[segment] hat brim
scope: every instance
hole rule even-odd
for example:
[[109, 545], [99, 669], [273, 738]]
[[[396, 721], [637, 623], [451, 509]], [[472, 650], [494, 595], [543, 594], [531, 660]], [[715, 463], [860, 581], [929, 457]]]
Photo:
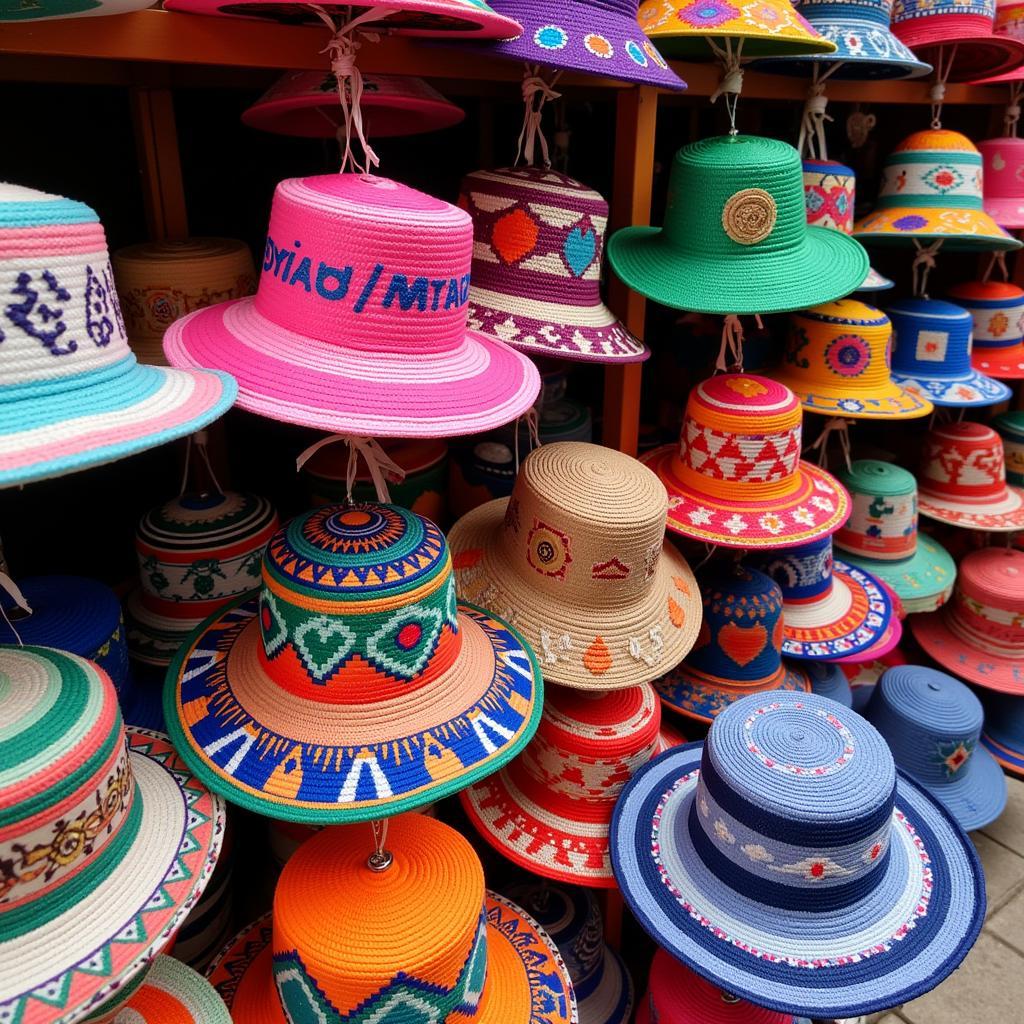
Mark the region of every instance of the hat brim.
[[187, 371], [140, 365], [131, 354], [111, 366], [76, 377], [74, 388], [59, 380], [46, 387], [6, 387], [0, 403], [0, 489], [54, 477], [112, 462], [195, 432], [215, 420], [231, 407], [238, 392], [234, 380], [225, 373]]
[[1008, 234], [984, 209], [973, 209], [904, 206], [889, 207], [871, 212], [855, 223], [852, 237], [866, 244], [912, 244], [915, 240], [927, 242], [943, 241], [942, 249], [950, 251], [1006, 251], [1020, 248], [1022, 243]]
[[270, 418], [331, 431], [381, 437], [448, 437], [485, 431], [511, 422], [531, 408], [540, 391], [540, 376], [534, 364], [525, 356], [492, 339], [468, 331], [457, 350], [436, 354], [356, 351], [298, 334], [269, 321], [258, 312], [253, 296], [198, 310], [174, 322], [164, 336], [164, 350], [173, 366], [209, 366], [228, 371], [238, 380], [238, 407]]
[[902, 638], [903, 632], [903, 624], [897, 615], [893, 613], [884, 632], [876, 642], [858, 653], [835, 659], [837, 664], [849, 663], [854, 664], [866, 661], [872, 661], [885, 655], [898, 645]]
[[926, 615], [914, 616], [910, 621], [911, 630], [918, 644], [937, 664], [953, 675], [973, 684], [995, 692], [1024, 696], [1024, 660], [1001, 657], [998, 653], [980, 648], [952, 632], [945, 618], [950, 611], [949, 607]]
[[998, 380], [1017, 380], [1024, 379], [1024, 343], [1007, 346], [996, 347], [982, 346], [975, 340], [971, 355], [972, 367], [979, 373]]
[[273, 818], [315, 824], [356, 822], [413, 809], [451, 794], [498, 770], [522, 749], [536, 730], [542, 707], [543, 683], [532, 650], [507, 623], [480, 609], [460, 602], [457, 613], [462, 643], [457, 661], [412, 700], [400, 697], [362, 704], [316, 704], [285, 691], [267, 675], [260, 658], [261, 644], [257, 597], [245, 594], [203, 622], [179, 652], [168, 671], [163, 706], [170, 733], [184, 759], [208, 785], [234, 803]]
[[888, 379], [880, 383], [872, 396], [854, 393], [851, 387], [817, 387], [818, 382], [788, 374], [783, 370], [768, 370], [763, 374], [785, 385], [796, 394], [805, 410], [822, 415], [840, 416], [851, 419], [912, 419], [927, 416], [935, 410], [929, 399]]
[[929, 378], [912, 377], [893, 371], [891, 377], [895, 383], [914, 393], [920, 398], [942, 407], [967, 408], [983, 407], [1006, 401], [1012, 394], [1011, 388], [1001, 382], [973, 370], [959, 378]]
[[693, 490], [685, 485], [673, 468], [679, 445], [665, 445], [644, 455], [640, 460], [659, 476], [669, 493], [668, 529], [692, 539], [732, 548], [776, 549], [797, 546], [832, 535], [849, 516], [849, 497], [842, 485], [823, 469], [801, 460], [797, 468], [798, 485], [793, 494], [771, 500], [741, 501], [724, 501]]
[[923, 492], [918, 494], [918, 510], [921, 515], [962, 528], [991, 532], [1012, 532], [1024, 529], [1024, 490], [1008, 485], [1004, 496], [998, 500], [982, 506], [945, 500]]
[[721, 11], [704, 24], [689, 26], [679, 15], [684, 3], [680, 0], [662, 4], [664, 24], [644, 24], [640, 20], [641, 27], [664, 57], [692, 62], [709, 62], [718, 60], [709, 43], [713, 41], [724, 50], [724, 40], [728, 39], [735, 43], [742, 40], [741, 57], [749, 58], [814, 54], [834, 54], [835, 44], [808, 30], [806, 21], [791, 8], [769, 2], [762, 5], [765, 10], [771, 9], [775, 15], [786, 20], [781, 24], [769, 25], [748, 11], [730, 18]]
[[888, 290], [895, 287], [895, 283], [890, 279], [880, 273], [873, 268], [869, 268], [868, 273], [863, 283], [858, 287], [857, 291], [864, 292], [874, 292]]
[[124, 601], [124, 611], [127, 643], [131, 657], [137, 661], [159, 667], [167, 667], [189, 635], [203, 620], [199, 619], [186, 619], [180, 620], [154, 614], [142, 604], [140, 588], [135, 588]]
[[[601, 968], [594, 972], [594, 977], [573, 983], [578, 1005], [580, 1020], [586, 1024], [628, 1024], [634, 1004], [634, 989], [631, 977], [621, 957], [605, 944]], [[594, 978], [598, 979], [595, 986]]]
[[912, 49], [917, 56], [935, 66], [949, 56], [947, 47], [955, 45], [947, 80], [953, 82], [973, 81], [983, 75], [1003, 74], [1019, 67], [1024, 63], [1024, 44], [1009, 36], [990, 32], [977, 35], [958, 36], [953, 34], [949, 26], [942, 25], [946, 19], [940, 17], [922, 17], [899, 24], [897, 35], [904, 44]]
[[682, 251], [665, 240], [662, 227], [632, 227], [620, 229], [610, 237], [607, 248], [609, 261], [617, 276], [633, 290], [668, 307], [709, 314], [769, 314], [799, 310], [847, 296], [859, 288], [870, 270], [867, 254], [859, 243], [844, 233], [830, 228], [807, 226], [804, 240], [794, 248], [783, 250], [749, 248], [748, 252], [723, 258], [704, 253]]
[[[212, 1024], [232, 1024], [231, 1017], [224, 1002], [207, 980], [190, 967], [174, 957], [160, 954], [145, 973], [142, 983], [118, 1003], [116, 1020], [132, 1021], [138, 1024]], [[112, 1012], [115, 1007], [108, 1005], [101, 1008], [100, 1012]]]
[[199, 784], [163, 734], [128, 728], [128, 745], [142, 810], [137, 835], [113, 870], [89, 889], [78, 893], [74, 903], [25, 935], [0, 942], [0, 1018], [35, 1024], [71, 1024], [88, 1016], [165, 947], [207, 885], [220, 852], [225, 822], [224, 803]]
[[981, 744], [989, 751], [1000, 766], [1005, 770], [1017, 776], [1024, 777], [1024, 750], [1018, 746], [1012, 745], [1004, 738], [997, 738], [989, 733], [983, 732], [981, 738]]
[[905, 776], [898, 775], [888, 863], [875, 890], [839, 914], [775, 908], [738, 893], [705, 867], [693, 845], [686, 819], [694, 802], [703, 744], [695, 743], [667, 752], [641, 769], [626, 786], [616, 806], [612, 829], [612, 859], [624, 897], [642, 927], [668, 952], [728, 992], [772, 1009], [812, 1017], [853, 1017], [902, 1004], [932, 989], [963, 960], [981, 930], [986, 905], [983, 872], [972, 844], [948, 812]]
[[998, 818], [1005, 808], [1007, 800], [1006, 780], [1000, 765], [984, 745], [978, 744], [964, 766], [953, 780], [947, 783], [930, 786], [920, 783], [937, 800], [942, 803], [967, 833], [984, 827]]
[[[1006, 198], [984, 197], [983, 206], [985, 210], [1000, 226], [1009, 231], [1024, 228], [1024, 198]], [[1024, 70], [1014, 73], [1016, 81], [1024, 81]]]

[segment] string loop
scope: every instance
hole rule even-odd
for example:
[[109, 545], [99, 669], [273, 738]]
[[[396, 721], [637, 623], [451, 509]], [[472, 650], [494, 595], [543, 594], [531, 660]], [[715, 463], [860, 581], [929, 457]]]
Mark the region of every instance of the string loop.
[[828, 460], [827, 449], [829, 436], [835, 433], [838, 438], [842, 455], [847, 469], [852, 471], [851, 444], [849, 433], [849, 421], [843, 417], [835, 418], [829, 417], [817, 440], [807, 447], [805, 451], [818, 451], [818, 464], [823, 468], [827, 468]]
[[215, 474], [208, 452], [208, 434], [206, 430], [199, 430], [187, 438], [186, 445], [186, 451], [181, 486], [179, 490], [179, 497], [185, 494], [188, 487], [191, 456], [191, 451], [194, 444], [203, 460], [210, 478], [218, 494], [223, 494], [224, 492]]
[[919, 239], [913, 239], [917, 252], [912, 265], [912, 286], [913, 296], [919, 298], [928, 298], [927, 291], [927, 283], [930, 272], [936, 265], [936, 256], [942, 246], [943, 240], [939, 239], [927, 245], [922, 244]]
[[941, 119], [947, 81], [953, 65], [959, 44], [955, 43], [948, 47], [944, 45], [939, 47], [938, 53], [935, 65], [936, 78], [930, 90], [931, 108], [931, 127], [935, 130], [941, 129], [942, 125]]
[[393, 864], [393, 854], [385, 848], [388, 825], [387, 819], [372, 820], [370, 823], [373, 835], [375, 850], [368, 858], [367, 865], [371, 871], [378, 873], [385, 871]]
[[[744, 330], [740, 316], [733, 314], [724, 316], [720, 346], [715, 366], [715, 373], [735, 371], [742, 372], [743, 368], [743, 352]], [[759, 315], [755, 315], [755, 320], [759, 329], [763, 329], [763, 323]]]
[[540, 67], [536, 65], [527, 65], [521, 85], [521, 89], [524, 105], [524, 119], [518, 139], [516, 156], [513, 166], [517, 166], [522, 157], [530, 167], [534, 164], [535, 148], [539, 143], [543, 165], [547, 170], [552, 166], [548, 144], [542, 129], [543, 108], [546, 102], [562, 97], [553, 87], [561, 76], [561, 71], [552, 72], [549, 78], [545, 78]]
[[721, 95], [724, 99], [730, 124], [729, 135], [737, 136], [736, 117], [738, 98], [742, 91], [744, 71], [741, 64], [743, 39], [738, 40], [734, 52], [732, 39], [726, 36], [724, 49], [712, 39], [707, 40], [722, 66], [722, 73], [718, 86], [710, 98], [713, 104]]
[[374, 484], [376, 495], [379, 503], [390, 504], [390, 496], [386, 480], [398, 483], [405, 479], [406, 472], [384, 450], [376, 439], [344, 434], [327, 435], [306, 449], [296, 458], [296, 471], [300, 470], [316, 452], [329, 445], [339, 442], [345, 443], [348, 448], [348, 461], [346, 475], [346, 493], [349, 504], [353, 501], [352, 494], [358, 468], [358, 458], [361, 454]]
[[525, 421], [528, 433], [529, 453], [541, 446], [539, 431], [539, 414], [536, 407], [531, 407], [523, 416], [517, 419], [514, 432], [514, 462], [516, 475], [520, 470], [519, 423]]

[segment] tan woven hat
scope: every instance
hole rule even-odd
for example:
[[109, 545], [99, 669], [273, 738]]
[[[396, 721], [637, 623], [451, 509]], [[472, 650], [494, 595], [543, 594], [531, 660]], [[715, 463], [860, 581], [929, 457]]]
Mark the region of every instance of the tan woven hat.
[[534, 648], [546, 681], [583, 689], [615, 689], [651, 681], [680, 663], [695, 642], [702, 617], [699, 591], [687, 562], [665, 538], [667, 493], [656, 475], [630, 456], [599, 446], [575, 441], [544, 445], [525, 458], [510, 498], [491, 501], [460, 518], [449, 535], [461, 598], [485, 605], [513, 622]]

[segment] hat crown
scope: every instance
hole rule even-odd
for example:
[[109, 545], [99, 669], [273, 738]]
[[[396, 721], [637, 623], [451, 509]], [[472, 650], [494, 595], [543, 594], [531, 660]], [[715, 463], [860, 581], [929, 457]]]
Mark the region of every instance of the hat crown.
[[829, 536], [816, 541], [776, 553], [771, 557], [758, 560], [758, 568], [780, 586], [784, 604], [788, 602], [806, 603], [824, 600], [831, 593], [833, 585], [833, 559], [832, 538]]
[[949, 296], [970, 313], [972, 318], [972, 349], [995, 349], [1017, 345], [1024, 339], [1024, 290], [1008, 282], [979, 281], [965, 283], [950, 289]]
[[892, 374], [931, 379], [955, 379], [968, 376], [971, 372], [970, 356], [973, 321], [970, 313], [959, 306], [944, 301], [925, 299], [907, 299], [888, 307], [893, 332], [892, 345]]
[[[823, 160], [803, 160], [802, 165], [807, 221], [809, 225], [830, 228], [851, 235], [853, 230], [856, 185], [855, 172], [847, 166], [835, 161]], [[833, 7], [847, 6], [823, 3], [821, 9], [833, 13]]]
[[432, 354], [454, 351], [464, 344], [473, 231], [467, 214], [454, 206], [386, 178], [349, 173], [280, 181], [275, 191], [255, 304], [257, 311], [278, 326], [303, 337], [369, 352]]
[[988, 23], [986, 28], [990, 33], [996, 13], [996, 0], [894, 0], [892, 24], [898, 26], [918, 18], [956, 16], [977, 18]]
[[854, 19], [860, 21], [872, 22], [888, 27], [892, 13], [893, 0], [795, 0], [794, 7], [813, 23], [815, 19]]
[[930, 496], [954, 499], [959, 502], [977, 502], [981, 506], [1004, 494], [1006, 489], [1006, 471], [1001, 440], [996, 432], [983, 424], [971, 422], [959, 422], [945, 425], [934, 429], [926, 436], [918, 482], [920, 491]]
[[1020, 657], [1024, 652], [1024, 552], [1013, 548], [986, 548], [971, 553], [964, 558], [959, 567], [952, 600], [945, 617], [945, 621], [952, 634], [972, 644], [1007, 657]]
[[[972, 142], [960, 133], [943, 129], [931, 129], [911, 134], [887, 157], [883, 167], [877, 206], [881, 210], [891, 207], [927, 207], [982, 210], [982, 157]], [[923, 14], [931, 15], [944, 12], [930, 1]]]
[[838, 476], [851, 495], [851, 513], [847, 522], [835, 535], [836, 547], [870, 558], [881, 560], [904, 560], [915, 555], [917, 544], [917, 482], [910, 472], [894, 464], [877, 460], [856, 460], [848, 470], [841, 470]]
[[[1016, 137], [1003, 137], [979, 142], [978, 147], [983, 160], [984, 195], [986, 199], [1024, 198], [1024, 140]], [[1020, 31], [1017, 36], [1024, 40], [1024, 31]]]

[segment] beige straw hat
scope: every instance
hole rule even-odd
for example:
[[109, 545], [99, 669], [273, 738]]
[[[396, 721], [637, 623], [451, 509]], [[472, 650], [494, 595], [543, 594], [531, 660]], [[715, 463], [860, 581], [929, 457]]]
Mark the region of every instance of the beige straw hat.
[[600, 690], [633, 686], [656, 679], [680, 663], [695, 642], [701, 621], [701, 597], [688, 563], [665, 538], [667, 493], [655, 474], [627, 455], [591, 443], [565, 442], [541, 446], [524, 459], [510, 498], [490, 501], [462, 517], [448, 535], [461, 598], [487, 606], [514, 624], [533, 646], [546, 681], [572, 687]]

